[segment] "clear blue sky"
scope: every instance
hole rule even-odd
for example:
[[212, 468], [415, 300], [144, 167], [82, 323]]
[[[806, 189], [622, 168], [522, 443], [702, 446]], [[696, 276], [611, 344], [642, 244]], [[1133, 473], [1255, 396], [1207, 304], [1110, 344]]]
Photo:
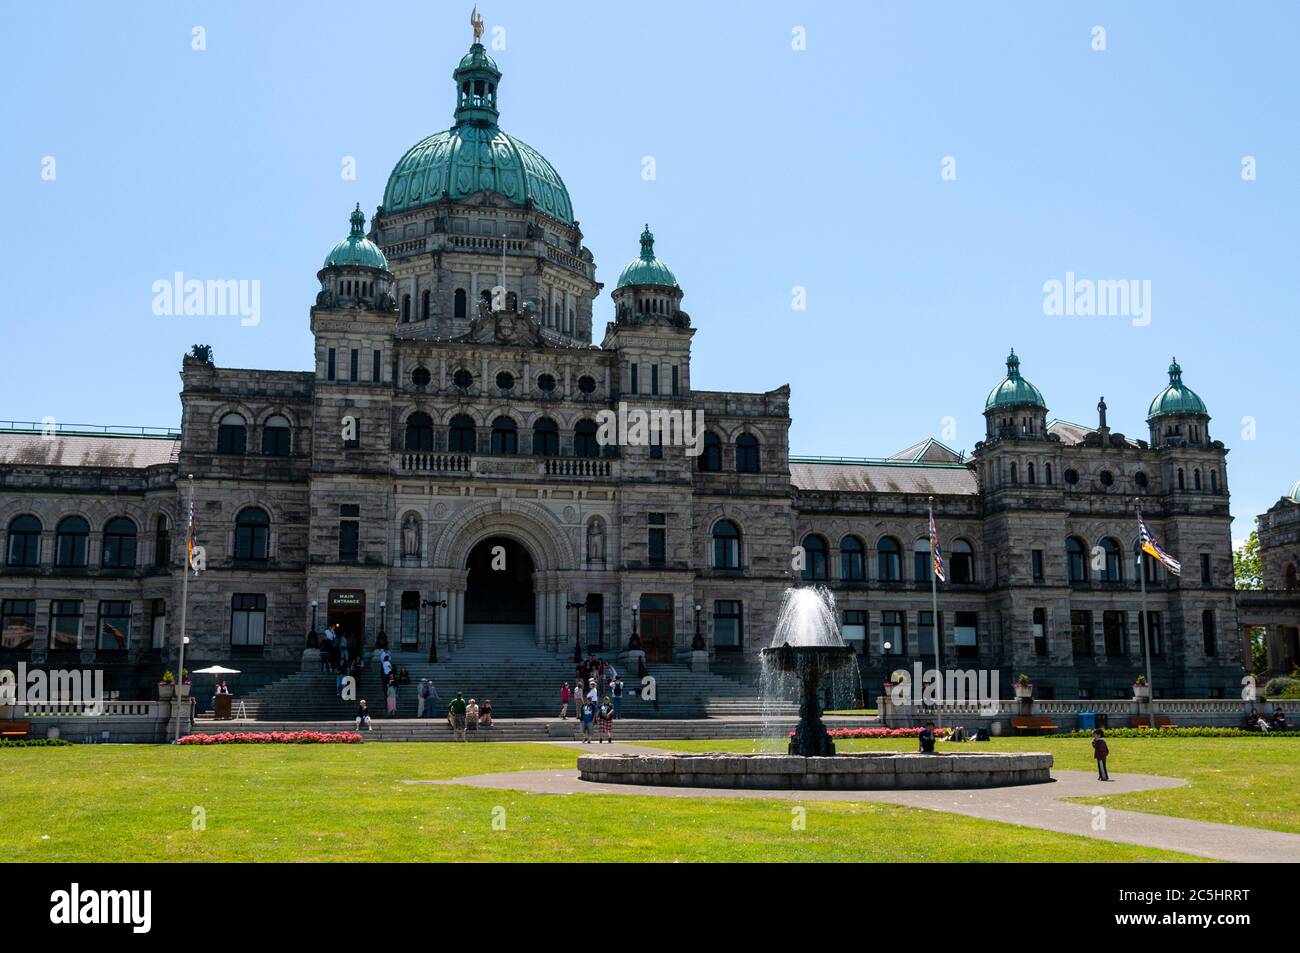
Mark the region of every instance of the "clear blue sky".
[[[546, 154], [565, 179], [602, 280], [610, 287], [649, 220], [697, 327], [693, 371], [696, 387], [757, 391], [792, 384], [794, 453], [879, 457], [940, 431], [944, 417], [956, 418], [955, 446], [969, 450], [982, 432], [982, 404], [1013, 344], [1054, 415], [1089, 424], [1104, 393], [1113, 429], [1145, 437], [1144, 413], [1174, 353], [1214, 417], [1210, 431], [1227, 444], [1237, 537], [1300, 476], [1296, 406], [1300, 152], [1297, 5], [1188, 3], [554, 2], [483, 2], [487, 27], [504, 27], [502, 126]], [[352, 204], [374, 211], [392, 165], [413, 142], [451, 123], [451, 69], [470, 42], [469, 3], [63, 2], [0, 5], [0, 45], [9, 88], [0, 105], [5, 372], [0, 381], [0, 418], [176, 426], [181, 355], [194, 342], [212, 343], [218, 365], [306, 370], [312, 353], [307, 318], [323, 253], [345, 233]], [[179, 270], [192, 277], [260, 280], [262, 321], [153, 315], [151, 283]], [[1150, 279], [1153, 320], [1044, 316], [1042, 283], [1066, 276]], [[1258, 180], [1242, 182], [1241, 158], [1256, 156]], [[791, 311], [792, 287], [807, 288], [808, 310]], [[357, 158], [356, 182], [339, 175], [344, 155]], [[206, 52], [190, 49], [193, 26], [206, 29]], [[956, 157], [956, 181], [940, 178], [943, 156]], [[55, 157], [57, 179], [41, 180], [42, 157]], [[793, 28], [806, 28], [807, 50], [791, 50]], [[657, 179], [641, 179], [644, 155], [656, 158]], [[598, 328], [612, 315], [607, 293], [598, 304]], [[1106, 28], [1104, 53], [1091, 49], [1096, 25]], [[1256, 440], [1242, 439], [1245, 416], [1257, 419]]]

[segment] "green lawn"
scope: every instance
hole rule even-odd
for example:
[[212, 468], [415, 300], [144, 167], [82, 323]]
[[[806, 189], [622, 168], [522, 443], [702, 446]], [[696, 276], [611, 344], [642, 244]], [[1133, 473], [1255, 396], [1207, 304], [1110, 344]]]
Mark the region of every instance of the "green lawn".
[[[1294, 806], [1295, 791], [1300, 787], [1300, 739], [1216, 738], [1119, 739], [1108, 739], [1111, 755], [1107, 765], [1113, 777], [1126, 772], [1184, 778], [1190, 783], [1184, 788], [1082, 799], [1086, 803], [1194, 819], [1300, 833], [1300, 814]], [[1089, 739], [1039, 738], [999, 738], [972, 746], [974, 750], [1007, 751], [1046, 751], [1053, 754], [1056, 768], [1095, 772]], [[691, 751], [720, 751], [784, 750], [780, 741], [744, 741], [658, 742], [654, 746]], [[916, 750], [916, 742], [909, 739], [855, 739], [837, 741], [837, 751], [876, 750]], [[939, 743], [939, 750], [963, 750], [968, 746]]]
[[[805, 802], [806, 827], [795, 830], [791, 802], [600, 795], [545, 796], [471, 788], [403, 784], [403, 779], [451, 778], [479, 773], [574, 766], [577, 751], [543, 744], [368, 743], [358, 746], [87, 746], [0, 750], [0, 851], [8, 861], [263, 860], [267, 861], [476, 860], [740, 861], [1186, 861], [1188, 856], [938, 813], [871, 803]], [[196, 806], [206, 813], [206, 830], [191, 829]], [[493, 829], [494, 818], [504, 818], [505, 830]]]

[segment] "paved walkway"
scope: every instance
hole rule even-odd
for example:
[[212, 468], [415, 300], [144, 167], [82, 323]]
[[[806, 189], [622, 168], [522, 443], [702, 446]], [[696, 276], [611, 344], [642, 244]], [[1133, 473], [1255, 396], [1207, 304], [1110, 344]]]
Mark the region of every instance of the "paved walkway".
[[[1144, 775], [1119, 775], [1110, 783], [1100, 782], [1089, 772], [1053, 770], [1053, 783], [989, 789], [914, 791], [807, 791], [694, 788], [608, 784], [580, 781], [576, 769], [497, 773], [437, 781], [410, 781], [406, 783], [464, 785], [551, 795], [596, 794], [683, 797], [749, 798], [796, 801], [867, 801], [934, 810], [1121, 843], [1171, 850], [1217, 860], [1240, 862], [1300, 862], [1300, 835], [1066, 802], [1062, 798], [1120, 794], [1185, 786], [1182, 779]], [[661, 749], [619, 743], [596, 745], [561, 742], [558, 746], [582, 749], [586, 754], [666, 753]]]

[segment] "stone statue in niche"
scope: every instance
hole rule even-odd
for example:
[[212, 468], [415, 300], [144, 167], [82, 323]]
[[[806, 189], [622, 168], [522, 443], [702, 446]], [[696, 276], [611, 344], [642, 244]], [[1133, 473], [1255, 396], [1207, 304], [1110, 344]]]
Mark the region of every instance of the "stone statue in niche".
[[420, 553], [420, 522], [418, 517], [413, 514], [408, 514], [402, 524], [402, 555], [408, 557], [418, 557]]
[[603, 562], [605, 557], [605, 532], [603, 520], [596, 518], [589, 523], [587, 534], [587, 554], [589, 562]]

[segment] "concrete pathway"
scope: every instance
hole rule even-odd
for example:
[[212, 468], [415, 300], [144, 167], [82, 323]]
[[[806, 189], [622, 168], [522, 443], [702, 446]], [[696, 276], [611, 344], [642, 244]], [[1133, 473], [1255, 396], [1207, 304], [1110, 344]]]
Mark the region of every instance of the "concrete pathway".
[[[1053, 783], [987, 789], [915, 791], [818, 791], [752, 790], [624, 785], [581, 781], [574, 769], [496, 773], [436, 781], [407, 781], [411, 784], [459, 785], [553, 795], [582, 794], [636, 795], [687, 798], [739, 798], [796, 801], [833, 801], [885, 803], [939, 811], [1121, 843], [1171, 850], [1217, 860], [1239, 862], [1300, 862], [1300, 835], [1067, 802], [1062, 798], [1102, 796], [1185, 786], [1183, 779], [1143, 775], [1120, 775], [1107, 784], [1088, 772], [1053, 770]], [[619, 743], [601, 745], [561, 742], [558, 746], [582, 749], [585, 754], [666, 753], [662, 749]]]

